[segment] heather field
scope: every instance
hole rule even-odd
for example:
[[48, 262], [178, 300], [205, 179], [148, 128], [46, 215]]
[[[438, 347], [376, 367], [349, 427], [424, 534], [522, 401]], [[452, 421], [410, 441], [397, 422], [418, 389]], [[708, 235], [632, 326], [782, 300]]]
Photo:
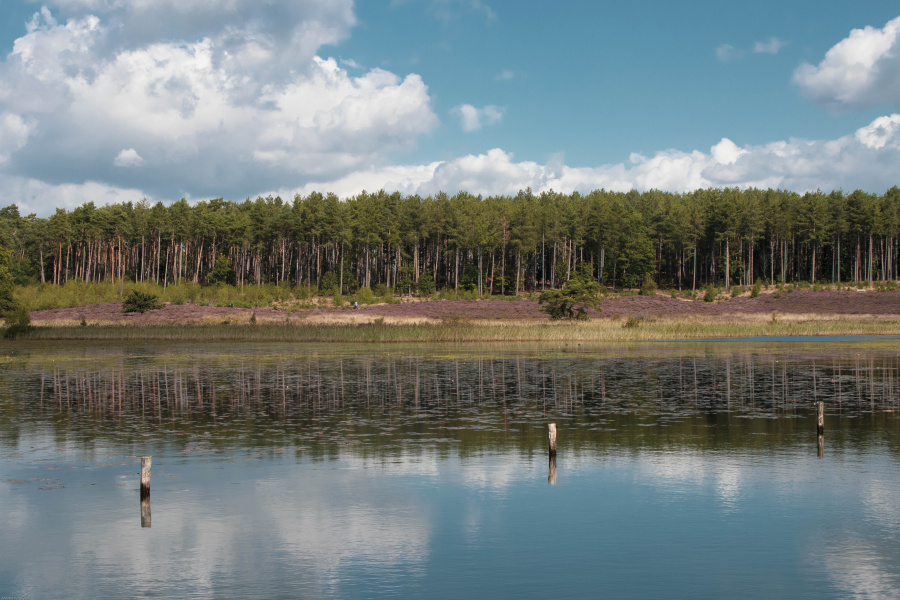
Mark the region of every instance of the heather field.
[[31, 312], [34, 339], [85, 340], [95, 339], [280, 340], [335, 342], [619, 341], [658, 339], [693, 339], [714, 337], [808, 335], [900, 334], [900, 291], [799, 290], [763, 293], [754, 299], [748, 294], [712, 302], [660, 294], [655, 296], [626, 295], [605, 297], [600, 311], [591, 311], [589, 322], [551, 321], [534, 299], [476, 300], [404, 300], [358, 307], [334, 306], [330, 302], [299, 304], [286, 303], [254, 308], [225, 307], [196, 304], [172, 304], [141, 314], [123, 314], [120, 303], [103, 303]]

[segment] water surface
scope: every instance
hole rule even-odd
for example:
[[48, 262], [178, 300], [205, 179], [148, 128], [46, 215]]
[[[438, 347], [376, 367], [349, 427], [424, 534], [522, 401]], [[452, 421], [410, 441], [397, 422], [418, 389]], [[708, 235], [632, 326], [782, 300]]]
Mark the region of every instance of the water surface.
[[[897, 404], [900, 364], [896, 342], [867, 340], [836, 343], [640, 344], [594, 347], [571, 345], [441, 347], [258, 345], [133, 345], [66, 348], [35, 346], [2, 353], [0, 369], [0, 595], [31, 598], [191, 597], [290, 598], [482, 597], [887, 598], [900, 596], [900, 452]], [[140, 456], [153, 456], [151, 518], [142, 518], [138, 485]], [[547, 458], [546, 425], [559, 425], [559, 453], [554, 466]], [[827, 430], [821, 449], [816, 436], [815, 401], [825, 402]]]

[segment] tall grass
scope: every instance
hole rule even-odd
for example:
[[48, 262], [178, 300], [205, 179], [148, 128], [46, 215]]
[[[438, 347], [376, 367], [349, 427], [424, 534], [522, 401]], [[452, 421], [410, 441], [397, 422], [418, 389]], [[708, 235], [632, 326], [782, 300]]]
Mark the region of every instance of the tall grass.
[[85, 305], [112, 302], [121, 302], [134, 290], [157, 296], [160, 301], [175, 304], [196, 304], [226, 306], [233, 304], [238, 307], [249, 308], [264, 306], [297, 298], [307, 299], [308, 291], [304, 288], [292, 288], [285, 284], [231, 286], [227, 285], [204, 286], [191, 282], [163, 286], [153, 283], [116, 282], [88, 283], [72, 280], [61, 286], [49, 284], [31, 285], [17, 288], [14, 293], [16, 300], [31, 310], [44, 310], [56, 308], [68, 308]]
[[190, 342], [219, 341], [266, 341], [344, 343], [455, 343], [478, 342], [611, 342], [666, 340], [683, 340], [736, 337], [900, 334], [900, 318], [870, 318], [861, 318], [755, 321], [685, 318], [645, 320], [632, 327], [623, 327], [619, 320], [599, 319], [585, 323], [533, 322], [522, 321], [496, 322], [461, 321], [438, 323], [387, 323], [379, 320], [371, 323], [295, 323], [243, 325], [109, 325], [36, 327], [26, 338], [35, 340], [186, 341]]

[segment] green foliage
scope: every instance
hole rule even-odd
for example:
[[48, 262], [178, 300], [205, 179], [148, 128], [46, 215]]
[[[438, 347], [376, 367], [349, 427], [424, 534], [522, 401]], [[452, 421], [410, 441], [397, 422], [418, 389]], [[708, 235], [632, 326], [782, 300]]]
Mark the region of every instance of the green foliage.
[[35, 328], [31, 325], [30, 314], [28, 310], [25, 306], [19, 305], [6, 313], [8, 326], [3, 333], [4, 339], [14, 339], [22, 337], [32, 333]]
[[416, 285], [418, 294], [420, 296], [431, 296], [435, 291], [435, 281], [430, 273], [425, 273], [419, 277], [419, 279]]
[[255, 312], [256, 311], [252, 312], [250, 317], [249, 320], [249, 324], [252, 325], [256, 325], [257, 321], [256, 314]]
[[137, 290], [133, 290], [129, 296], [123, 301], [123, 312], [128, 313], [136, 312], [141, 313], [151, 310], [162, 308], [164, 306], [158, 302], [157, 296], [150, 294], [141, 292]]
[[345, 305], [345, 301], [343, 297], [340, 293], [335, 293], [332, 299], [332, 305], [336, 307], [341, 307]]
[[602, 287], [591, 277], [592, 267], [589, 263], [579, 270], [574, 277], [567, 282], [562, 290], [554, 289], [546, 290], [540, 294], [539, 302], [542, 306], [541, 310], [549, 315], [553, 320], [564, 319], [588, 320], [587, 311], [591, 307], [599, 310], [601, 300], [598, 296]]
[[624, 328], [634, 328], [639, 326], [642, 319], [638, 317], [633, 316], [629, 316], [622, 326]]
[[[718, 280], [747, 286], [761, 275], [816, 282], [831, 273], [877, 282], [899, 276], [887, 250], [900, 233], [900, 188], [894, 187], [879, 195], [862, 191], [798, 194], [783, 190], [704, 189], [680, 194], [656, 190], [620, 192], [596, 190], [587, 194], [524, 191], [514, 196], [477, 197], [463, 192], [422, 197], [375, 192], [344, 199], [315, 192], [286, 201], [275, 196], [235, 202], [216, 199], [188, 204], [184, 199], [168, 205], [139, 201], [99, 207], [89, 202], [72, 210], [59, 209], [49, 219], [21, 214], [15, 205], [0, 209], [0, 246], [10, 251], [0, 257], [0, 312], [11, 309], [11, 296], [35, 310], [100, 302], [121, 302], [134, 288], [173, 303], [247, 303], [257, 307], [291, 300], [289, 285], [296, 286], [293, 297], [303, 299], [301, 289], [317, 288], [316, 273], [324, 273], [321, 292], [331, 294], [340, 281], [342, 294], [357, 290], [356, 278], [364, 274], [372, 286], [385, 284], [396, 260], [404, 262], [391, 291], [428, 296], [448, 289], [468, 294], [482, 285], [481, 294], [536, 293], [552, 281], [562, 287], [574, 261], [604, 259], [601, 280], [616, 287], [639, 288], [649, 272], [661, 287], [702, 287]], [[237, 286], [238, 292], [206, 290], [221, 286]], [[193, 281], [205, 284], [201, 291], [190, 287]]]
[[9, 312], [15, 309], [17, 305], [14, 295], [14, 281], [13, 274], [10, 269], [10, 252], [0, 248], [0, 316], [4, 316]]
[[376, 284], [372, 289], [374, 293], [377, 297], [389, 300], [391, 299], [393, 295], [392, 291], [386, 285], [382, 284]]
[[415, 279], [416, 273], [410, 265], [400, 268], [400, 281], [397, 282], [397, 291], [402, 295], [407, 296], [411, 296], [416, 289], [417, 288]]
[[362, 287], [357, 290], [356, 297], [356, 301], [360, 304], [372, 304], [375, 300], [375, 296], [371, 288], [367, 287]]
[[714, 302], [718, 294], [718, 289], [710, 284], [706, 289], [703, 297], [703, 301], [709, 303]]
[[757, 278], [752, 288], [751, 293], [751, 298], [755, 298], [759, 296], [762, 286], [762, 280], [759, 278]]
[[638, 287], [651, 268], [654, 257], [653, 243], [648, 234], [648, 230], [643, 215], [639, 212], [635, 211], [628, 214], [624, 220], [620, 237], [620, 245], [618, 251], [618, 266], [621, 272], [621, 280], [623, 287], [631, 288]]
[[207, 279], [210, 284], [220, 284], [235, 285], [236, 281], [236, 274], [230, 260], [224, 255], [219, 255], [216, 259], [213, 270], [209, 274]]
[[340, 283], [338, 275], [335, 273], [330, 271], [323, 274], [319, 288], [319, 296], [329, 296], [338, 294], [342, 291], [339, 288]]
[[657, 285], [655, 281], [650, 273], [646, 273], [642, 282], [640, 290], [640, 295], [645, 296], [655, 296], [657, 293]]

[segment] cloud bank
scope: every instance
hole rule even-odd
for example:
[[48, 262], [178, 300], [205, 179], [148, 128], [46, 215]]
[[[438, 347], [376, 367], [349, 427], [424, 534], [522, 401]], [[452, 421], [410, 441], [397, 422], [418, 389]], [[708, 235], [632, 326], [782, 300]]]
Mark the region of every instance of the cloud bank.
[[139, 188], [153, 197], [221, 195], [224, 191], [250, 196], [270, 181], [306, 182], [310, 177], [337, 176], [357, 168], [382, 163], [387, 153], [407, 151], [438, 125], [426, 86], [417, 74], [402, 76], [377, 68], [353, 77], [333, 59], [318, 57], [316, 51], [347, 36], [354, 23], [351, 1], [313, 0], [262, 3], [248, 0], [161, 1], [137, 0], [55, 0], [56, 12], [44, 7], [33, 18], [0, 67], [0, 177], [14, 187], [77, 185], [92, 182], [117, 188]]
[[[555, 157], [543, 163], [517, 159], [511, 148], [496, 148], [412, 165], [397, 159], [440, 127], [427, 84], [417, 73], [399, 74], [382, 69], [364, 69], [352, 58], [328, 58], [327, 49], [349, 37], [356, 23], [352, 0], [52, 0], [31, 19], [0, 66], [0, 182], [7, 202], [42, 215], [90, 201], [100, 204], [148, 199], [166, 201], [224, 196], [235, 199], [275, 192], [285, 197], [314, 190], [353, 196], [364, 189], [423, 194], [464, 190], [481, 194], [513, 194], [522, 189], [586, 192], [596, 188], [683, 191], [712, 186], [778, 187], [796, 190], [844, 188], [880, 191], [898, 183], [895, 173], [900, 160], [900, 115], [891, 113], [837, 139], [811, 140], [790, 138], [752, 146], [724, 138], [708, 149], [665, 149], [648, 155], [632, 154], [627, 161], [597, 166], [572, 166]], [[822, 104], [856, 106], [900, 103], [899, 17], [881, 27], [855, 30], [829, 50], [818, 65], [803, 64], [794, 71], [793, 82], [805, 95]], [[474, 132], [503, 121], [503, 107], [460, 104], [451, 111], [464, 132]], [[754, 44], [753, 53], [777, 54], [786, 42], [774, 37]], [[728, 61], [751, 53], [726, 44], [718, 47], [718, 59]], [[481, 11], [486, 4], [459, 2], [445, 6]], [[518, 76], [511, 71], [502, 72], [499, 81]]]
[[813, 140], [793, 139], [756, 146], [739, 146], [726, 137], [705, 152], [668, 150], [649, 156], [632, 153], [629, 162], [592, 167], [570, 167], [550, 160], [545, 164], [529, 161], [515, 161], [513, 154], [497, 148], [485, 152], [423, 165], [393, 166], [357, 171], [339, 179], [315, 182], [298, 188], [272, 191], [289, 197], [294, 193], [308, 194], [312, 191], [332, 191], [342, 196], [381, 189], [422, 195], [463, 190], [476, 194], [513, 194], [529, 186], [533, 191], [584, 192], [602, 188], [617, 191], [658, 189], [677, 192], [713, 187], [741, 187], [780, 188], [801, 191], [820, 189], [862, 189], [881, 191], [899, 183], [893, 165], [900, 164], [900, 113], [876, 119], [853, 134], [833, 140]]

